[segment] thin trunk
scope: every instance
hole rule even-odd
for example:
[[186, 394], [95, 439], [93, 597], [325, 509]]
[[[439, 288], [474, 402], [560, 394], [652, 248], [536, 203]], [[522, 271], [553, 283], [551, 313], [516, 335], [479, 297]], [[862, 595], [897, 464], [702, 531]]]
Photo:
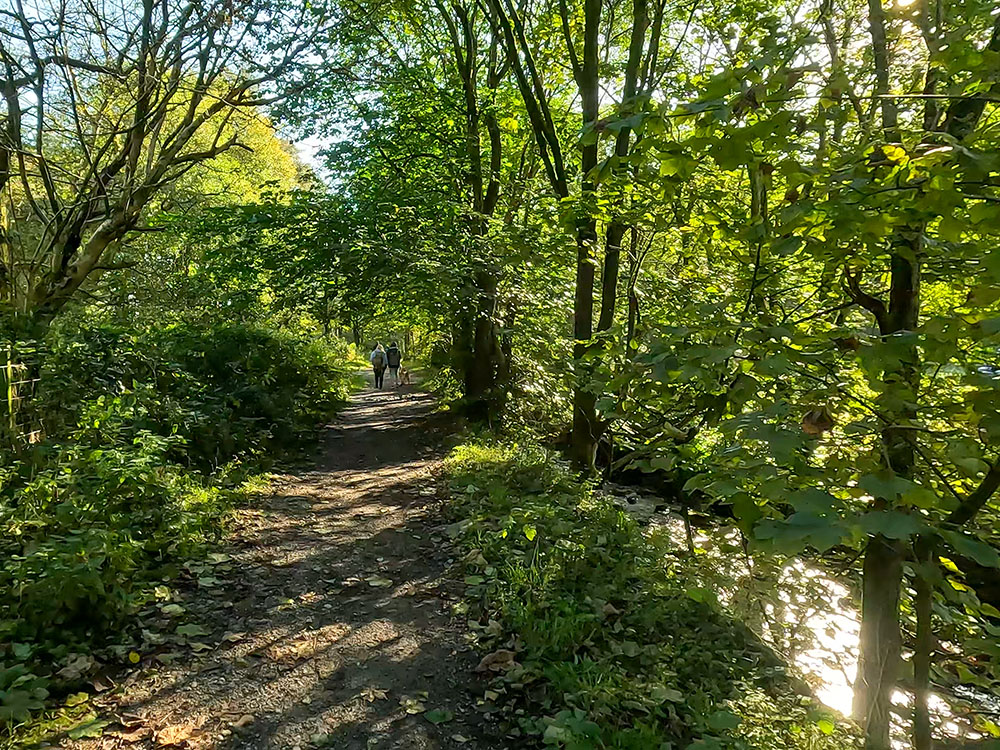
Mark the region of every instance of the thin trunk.
[[[896, 684], [900, 660], [900, 629], [898, 608], [902, 583], [902, 552], [899, 545], [877, 535], [868, 542], [865, 555], [859, 668], [855, 699], [855, 716], [865, 729], [865, 750], [889, 750], [891, 696]], [[895, 373], [886, 373], [886, 399], [890, 405], [886, 410], [893, 421], [882, 430], [881, 438], [885, 466], [898, 476], [909, 478], [913, 472], [915, 454], [913, 445], [905, 427], [916, 417], [915, 402], [919, 385], [919, 355], [915, 346], [907, 346]], [[890, 288], [888, 309], [880, 317], [880, 333], [885, 337], [916, 329], [919, 308], [919, 262], [922, 232], [912, 230], [894, 247], [890, 260]], [[887, 501], [876, 499], [881, 510], [889, 507]]]
[[[609, 330], [613, 324], [616, 306], [622, 241], [629, 226], [616, 214], [608, 224], [605, 240], [605, 255], [602, 276], [602, 290], [600, 314], [597, 329], [600, 332]], [[648, 22], [646, 0], [633, 0], [633, 16], [628, 59], [626, 68], [620, 116], [628, 116], [636, 112], [640, 68], [643, 62], [643, 51]], [[622, 165], [630, 150], [631, 132], [630, 127], [622, 127], [616, 138], [614, 156]], [[621, 176], [624, 168], [618, 165], [615, 170]]]
[[495, 275], [486, 270], [480, 270], [475, 275], [475, 284], [478, 301], [472, 335], [472, 353], [466, 379], [466, 393], [470, 418], [480, 421], [489, 421], [493, 414], [490, 405], [492, 401], [491, 395], [496, 383], [496, 357], [497, 343], [495, 335], [497, 280]]
[[930, 670], [934, 639], [932, 624], [932, 600], [933, 590], [932, 581], [934, 544], [932, 539], [920, 536], [915, 545], [917, 563], [914, 606], [916, 618], [916, 640], [913, 657], [914, 686], [913, 727], [912, 733], [914, 750], [932, 750], [932, 731], [928, 701], [930, 690]]
[[630, 229], [629, 264], [629, 275], [627, 288], [628, 312], [626, 335], [626, 351], [631, 352], [631, 344], [635, 338], [637, 325], [639, 321], [639, 302], [636, 287], [640, 264], [638, 241], [638, 228], [633, 225]]
[[[580, 211], [577, 222], [577, 250], [576, 283], [574, 302], [574, 357], [576, 368], [573, 401], [572, 453], [575, 464], [591, 472], [595, 469], [596, 451], [600, 428], [596, 412], [596, 396], [589, 390], [588, 375], [590, 369], [584, 365], [593, 332], [595, 269], [594, 255], [597, 243], [596, 221], [592, 202], [596, 189], [593, 174], [598, 158], [598, 145], [596, 141], [581, 146], [581, 165], [582, 177]], [[598, 43], [600, 30], [601, 0], [585, 0], [585, 21], [583, 58], [577, 82], [582, 102], [582, 121], [584, 128], [592, 127], [598, 121], [599, 109]]]
[[896, 684], [899, 668], [900, 634], [898, 615], [903, 556], [900, 544], [879, 535], [870, 539], [866, 548], [863, 567], [862, 618], [860, 637], [860, 655], [857, 681], [855, 685], [855, 714], [864, 729], [866, 750], [890, 750], [891, 702], [892, 689]]
[[[869, 540], [865, 553], [859, 662], [854, 705], [855, 717], [865, 730], [865, 750], [890, 750], [891, 700], [900, 669], [900, 642], [899, 603], [902, 584], [903, 553], [899, 544], [878, 535]], [[920, 263], [924, 227], [905, 227], [893, 240], [890, 252], [890, 285], [888, 305], [877, 301], [873, 310], [882, 336], [887, 338], [916, 328], [919, 312]], [[895, 371], [884, 375], [886, 411], [891, 421], [882, 431], [881, 438], [885, 466], [900, 477], [908, 478], [913, 474], [914, 450], [905, 428], [916, 415], [913, 406], [919, 385], [918, 351], [910, 345]], [[869, 0], [869, 17], [875, 73], [875, 102], [881, 114], [882, 134], [886, 143], [899, 142], [898, 120], [895, 102], [889, 95], [889, 72], [885, 14], [881, 0]], [[883, 510], [892, 506], [885, 498], [876, 498], [876, 507]]]
[[[438, 8], [449, 32], [456, 70], [462, 85], [466, 119], [466, 157], [468, 161], [472, 216], [470, 231], [472, 243], [478, 249], [486, 247], [482, 240], [488, 229], [487, 221], [494, 209], [499, 196], [499, 181], [501, 134], [492, 108], [482, 115], [480, 108], [478, 86], [478, 41], [472, 20], [464, 7], [457, 4], [448, 6], [439, 1]], [[495, 339], [495, 314], [498, 280], [495, 273], [487, 269], [489, 261], [477, 252], [474, 261], [478, 267], [472, 274], [472, 319], [459, 339], [460, 344], [458, 355], [462, 370], [467, 413], [474, 421], [490, 421], [496, 377], [495, 353], [499, 344]], [[490, 166], [488, 187], [484, 188], [484, 170], [480, 128], [483, 119], [490, 137]], [[487, 85], [495, 89], [499, 82], [496, 72], [496, 39], [490, 53]], [[457, 18], [457, 25], [451, 11]]]

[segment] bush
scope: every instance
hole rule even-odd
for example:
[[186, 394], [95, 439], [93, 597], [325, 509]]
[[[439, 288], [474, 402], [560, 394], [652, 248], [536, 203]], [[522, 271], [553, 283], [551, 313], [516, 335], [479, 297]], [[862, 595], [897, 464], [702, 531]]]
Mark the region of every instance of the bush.
[[79, 421], [80, 406], [100, 395], [145, 394], [133, 425], [136, 433], [144, 430], [183, 437], [183, 450], [173, 452], [178, 461], [204, 470], [213, 468], [237, 456], [257, 453], [277, 447], [287, 449], [312, 436], [316, 423], [346, 398], [353, 370], [346, 345], [334, 346], [284, 332], [239, 325], [198, 328], [178, 324], [161, 331], [135, 331], [109, 326], [87, 327], [78, 325], [64, 328], [57, 333], [44, 360], [38, 406], [51, 430], [60, 433]]
[[708, 590], [698, 587], [655, 535], [645, 537], [633, 521], [611, 504], [593, 497], [588, 486], [541, 449], [470, 444], [458, 448], [447, 463], [452, 486], [454, 529], [465, 552], [466, 582], [489, 648], [516, 648], [518, 664], [501, 681], [541, 719], [522, 720], [520, 729], [561, 747], [639, 748], [842, 748], [851, 742], [828, 715], [807, 697], [795, 695], [795, 685], [776, 656], [745, 627], [723, 614]]
[[176, 562], [193, 556], [218, 535], [224, 515], [241, 495], [241, 480], [261, 467], [268, 456], [303, 445], [348, 393], [354, 369], [347, 351], [281, 332], [235, 325], [205, 328], [174, 326], [160, 332], [75, 324], [57, 329], [41, 349], [40, 381], [30, 409], [46, 428], [45, 439], [14, 456], [0, 457], [0, 643], [13, 644], [0, 650], [0, 723], [37, 707], [53, 664], [75, 650], [85, 652], [151, 599], [153, 586], [171, 572]]

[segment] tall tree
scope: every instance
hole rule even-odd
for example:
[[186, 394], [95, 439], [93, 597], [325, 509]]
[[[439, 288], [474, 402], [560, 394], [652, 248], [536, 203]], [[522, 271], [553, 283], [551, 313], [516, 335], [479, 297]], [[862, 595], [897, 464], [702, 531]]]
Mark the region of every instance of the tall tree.
[[0, 137], [0, 190], [5, 216], [0, 232], [0, 307], [24, 329], [43, 329], [68, 303], [94, 272], [113, 266], [114, 249], [131, 232], [140, 227], [143, 212], [155, 194], [199, 164], [239, 145], [243, 121], [290, 91], [277, 92], [273, 85], [279, 79], [293, 87], [305, 83], [302, 61], [331, 23], [322, 5], [253, 0], [207, 2], [180, 0], [127, 0], [98, 6], [73, 0], [53, 0], [28, 7], [18, 0], [12, 10], [3, 14], [0, 36], [4, 107]]

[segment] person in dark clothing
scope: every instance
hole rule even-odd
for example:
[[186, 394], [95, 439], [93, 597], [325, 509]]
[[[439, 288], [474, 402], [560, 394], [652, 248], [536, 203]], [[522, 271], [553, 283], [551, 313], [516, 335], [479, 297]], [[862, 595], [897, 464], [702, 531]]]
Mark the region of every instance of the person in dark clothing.
[[394, 340], [386, 351], [387, 366], [392, 377], [394, 385], [399, 386], [399, 370], [401, 362], [401, 352]]

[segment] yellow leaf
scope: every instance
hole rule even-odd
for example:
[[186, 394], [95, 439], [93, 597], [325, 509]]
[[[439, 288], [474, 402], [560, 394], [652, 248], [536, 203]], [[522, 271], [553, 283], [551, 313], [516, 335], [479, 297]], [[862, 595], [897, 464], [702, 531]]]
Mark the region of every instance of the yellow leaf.
[[137, 664], [140, 660], [140, 655], [135, 651], [131, 651], [128, 655], [128, 660], [133, 664]]
[[887, 158], [894, 163], [903, 163], [906, 159], [907, 155], [905, 150], [899, 146], [891, 145], [884, 145], [882, 149]]

